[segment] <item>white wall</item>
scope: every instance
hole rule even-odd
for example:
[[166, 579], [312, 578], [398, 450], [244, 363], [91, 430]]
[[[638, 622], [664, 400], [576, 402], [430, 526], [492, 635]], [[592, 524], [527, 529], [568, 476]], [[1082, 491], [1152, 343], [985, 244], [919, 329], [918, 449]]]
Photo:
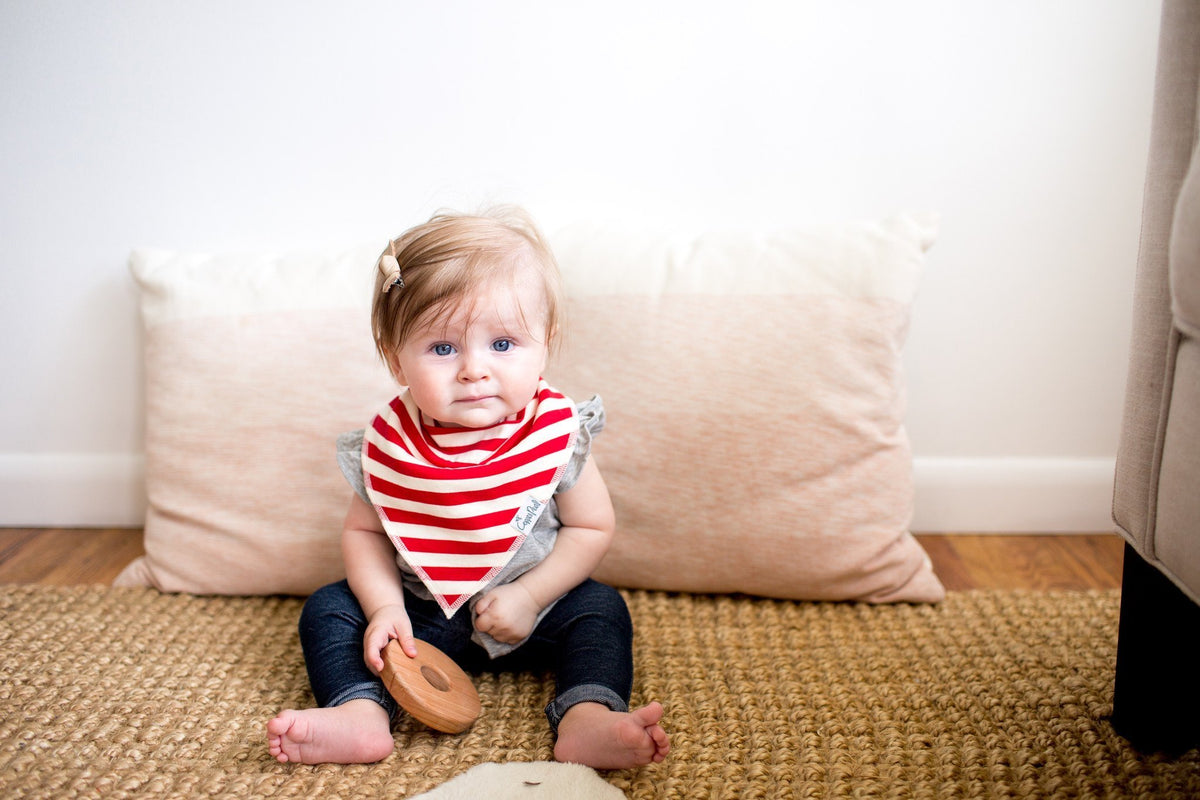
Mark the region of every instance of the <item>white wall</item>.
[[0, 4], [0, 270], [0, 524], [139, 524], [142, 505], [139, 321], [124, 259], [133, 246], [215, 250], [304, 247], [374, 239], [395, 233], [437, 208], [499, 200], [525, 203], [547, 228], [594, 215], [690, 227], [877, 216], [902, 208], [940, 210], [943, 225], [916, 308], [908, 355], [910, 420], [919, 485], [916, 529], [1106, 530], [1122, 397], [1158, 26], [1155, 4], [1125, 0], [821, 2], [815, 0], [549, 2], [214, 2], [10, 0]]

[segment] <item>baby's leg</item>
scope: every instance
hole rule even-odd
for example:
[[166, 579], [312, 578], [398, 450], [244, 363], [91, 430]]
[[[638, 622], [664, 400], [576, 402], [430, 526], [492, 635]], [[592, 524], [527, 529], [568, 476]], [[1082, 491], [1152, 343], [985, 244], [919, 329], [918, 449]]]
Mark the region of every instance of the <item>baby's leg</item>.
[[375, 701], [359, 698], [336, 707], [299, 710], [284, 710], [267, 723], [269, 752], [279, 761], [310, 764], [327, 763], [372, 763], [386, 758], [394, 748], [388, 712]]
[[346, 581], [318, 589], [306, 602], [301, 615], [299, 633], [311, 686], [319, 707], [305, 710], [284, 710], [266, 724], [268, 747], [272, 756], [284, 762], [320, 763], [324, 762], [367, 763], [385, 758], [394, 748], [389, 721], [396, 705], [379, 679], [365, 665], [362, 654], [363, 638], [367, 622]]
[[584, 702], [573, 706], [567, 711], [559, 725], [554, 755], [558, 761], [584, 764], [595, 769], [623, 769], [662, 761], [670, 750], [668, 736], [659, 723], [663, 715], [663, 707], [657, 702], [626, 712], [615, 711], [600, 703]]
[[669, 749], [668, 737], [660, 723], [664, 710], [657, 701], [631, 711], [627, 709], [632, 687], [632, 624], [624, 601], [616, 590], [589, 579], [562, 598], [540, 624], [534, 637], [555, 642], [557, 678], [557, 695], [546, 711], [557, 736], [555, 758], [601, 769], [626, 768], [663, 760]]

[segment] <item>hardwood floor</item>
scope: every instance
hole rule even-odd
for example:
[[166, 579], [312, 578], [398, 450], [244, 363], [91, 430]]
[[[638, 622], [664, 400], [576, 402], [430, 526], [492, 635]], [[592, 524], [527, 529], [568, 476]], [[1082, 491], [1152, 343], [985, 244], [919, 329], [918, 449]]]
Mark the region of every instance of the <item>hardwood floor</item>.
[[933, 562], [935, 571], [949, 591], [981, 588], [1051, 590], [1109, 589], [1121, 587], [1124, 541], [1114, 534], [1102, 534], [1033, 535], [969, 534], [930, 534], [917, 536]]
[[[1120, 588], [1124, 542], [1113, 533], [1099, 534], [1036, 535], [968, 534], [925, 534], [916, 536], [929, 554], [935, 569], [948, 590], [993, 589], [1075, 590]], [[124, 566], [142, 553], [141, 529], [50, 529], [0, 528], [0, 583], [21, 583], [68, 585], [111, 582]]]
[[0, 583], [29, 583], [55, 585], [70, 585], [111, 582], [124, 566], [144, 552], [140, 529], [24, 529], [0, 529]]

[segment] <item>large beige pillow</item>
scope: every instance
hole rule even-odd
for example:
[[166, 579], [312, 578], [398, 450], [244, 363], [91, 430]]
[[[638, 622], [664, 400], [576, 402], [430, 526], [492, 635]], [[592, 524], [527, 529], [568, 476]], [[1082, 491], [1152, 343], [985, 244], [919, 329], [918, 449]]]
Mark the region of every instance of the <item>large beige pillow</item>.
[[338, 432], [364, 426], [367, 416], [393, 393], [395, 385], [372, 351], [368, 303], [380, 244], [327, 255], [206, 255], [140, 250], [131, 255], [131, 271], [140, 288], [145, 333], [146, 473], [148, 508], [144, 539], [146, 553], [117, 577], [117, 585], [152, 585], [167, 591], [226, 594], [305, 594], [344, 575], [340, 550], [340, 528], [351, 494], [336, 465], [334, 440]]
[[572, 299], [565, 350], [548, 377], [570, 395], [602, 394], [609, 422], [594, 451], [618, 510], [619, 534], [596, 577], [626, 586], [704, 592], [743, 592], [784, 598], [936, 601], [945, 595], [925, 553], [909, 532], [914, 492], [910, 446], [904, 429], [905, 397], [901, 357], [925, 250], [934, 242], [936, 217], [906, 214], [880, 223], [853, 223], [752, 234], [718, 233], [672, 239], [586, 227], [566, 232], [554, 241]]
[[[596, 457], [614, 496], [620, 532], [597, 577], [618, 585], [676, 590], [749, 593], [803, 599], [938, 600], [944, 593], [923, 551], [908, 532], [913, 493], [900, 358], [923, 257], [935, 234], [934, 218], [916, 215], [872, 223], [677, 238], [579, 226], [552, 238], [571, 297], [564, 350], [548, 370], [548, 379], [579, 400], [597, 392], [605, 398], [609, 426], [597, 440]], [[326, 256], [209, 256], [137, 250], [130, 265], [140, 287], [146, 332], [147, 488], [146, 556], [130, 566], [117, 581], [199, 593], [305, 593], [341, 576], [339, 528], [350, 493], [337, 471], [332, 447], [336, 433], [365, 425], [368, 415], [396, 389], [373, 353], [367, 309], [376, 246]]]

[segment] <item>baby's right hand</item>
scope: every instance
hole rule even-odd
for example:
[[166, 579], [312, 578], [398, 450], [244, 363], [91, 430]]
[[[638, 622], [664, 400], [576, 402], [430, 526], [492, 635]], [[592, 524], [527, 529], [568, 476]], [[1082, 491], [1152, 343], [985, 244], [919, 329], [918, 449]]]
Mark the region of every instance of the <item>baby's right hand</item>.
[[381, 653], [391, 640], [397, 640], [405, 654], [413, 658], [417, 657], [417, 652], [411, 624], [403, 605], [388, 605], [377, 609], [371, 617], [364, 636], [364, 662], [377, 676], [382, 671], [384, 663]]

